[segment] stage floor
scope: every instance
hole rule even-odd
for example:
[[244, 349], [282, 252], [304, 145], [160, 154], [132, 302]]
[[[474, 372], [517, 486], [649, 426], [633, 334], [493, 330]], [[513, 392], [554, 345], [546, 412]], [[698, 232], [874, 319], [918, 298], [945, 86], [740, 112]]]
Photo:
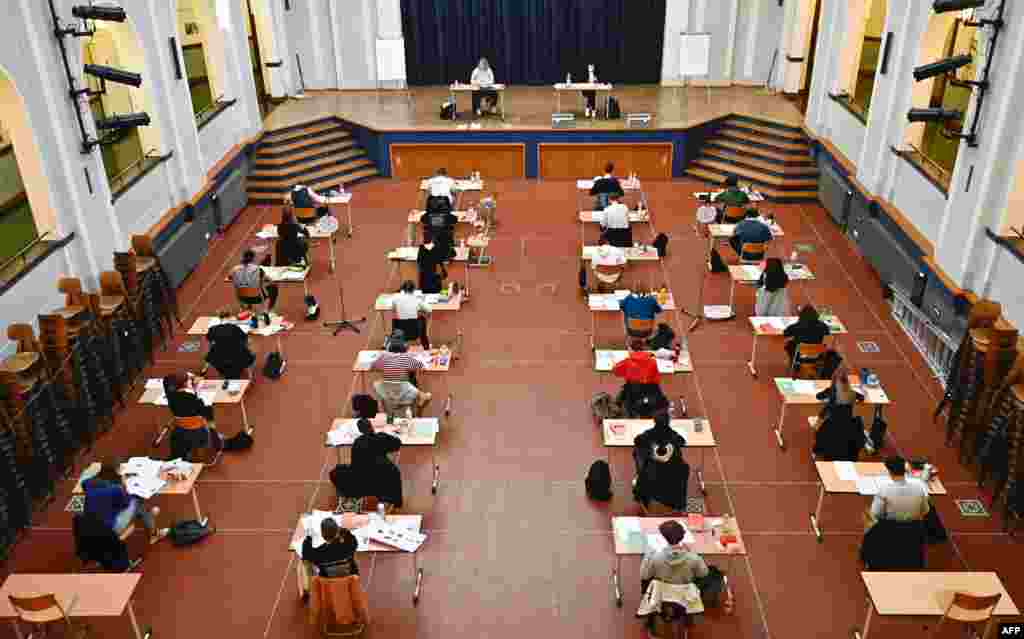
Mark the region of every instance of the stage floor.
[[[291, 99], [277, 107], [264, 121], [267, 131], [304, 123], [333, 115], [377, 131], [434, 131], [455, 130], [477, 120], [485, 130], [551, 130], [550, 116], [556, 109], [555, 91], [549, 87], [511, 87], [505, 91], [505, 121], [498, 116], [487, 116], [478, 120], [470, 118], [470, 96], [464, 92], [458, 95], [459, 120], [454, 122], [439, 119], [440, 104], [448, 97], [447, 87], [415, 87], [409, 90], [347, 91], [311, 91], [302, 99]], [[729, 114], [748, 115], [796, 126], [802, 123], [803, 117], [794, 104], [780, 95], [765, 94], [762, 89], [753, 87], [679, 88], [650, 85], [632, 85], [614, 89], [613, 94], [619, 101], [623, 114], [639, 112], [652, 114], [651, 129], [686, 129]], [[625, 130], [625, 120], [583, 119], [580, 94], [567, 93], [562, 96], [562, 110], [577, 112], [577, 129], [608, 131]]]

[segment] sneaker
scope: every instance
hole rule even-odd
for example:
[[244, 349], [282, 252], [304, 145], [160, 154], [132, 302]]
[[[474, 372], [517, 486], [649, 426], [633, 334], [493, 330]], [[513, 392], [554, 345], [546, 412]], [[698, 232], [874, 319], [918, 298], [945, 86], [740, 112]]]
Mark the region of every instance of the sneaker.
[[150, 541], [150, 545], [155, 544], [168, 536], [170, 532], [170, 528], [164, 528], [158, 530], [155, 535], [151, 536]]

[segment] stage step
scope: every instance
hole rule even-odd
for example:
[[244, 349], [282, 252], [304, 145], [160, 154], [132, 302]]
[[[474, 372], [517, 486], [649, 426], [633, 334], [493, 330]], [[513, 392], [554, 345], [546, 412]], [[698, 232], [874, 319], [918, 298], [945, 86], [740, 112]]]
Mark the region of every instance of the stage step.
[[737, 176], [740, 180], [761, 184], [771, 185], [781, 190], [802, 190], [806, 188], [817, 188], [817, 178], [779, 176], [766, 172], [741, 166], [735, 163], [720, 161], [702, 156], [695, 159], [694, 164], [701, 168], [710, 169], [725, 175], [732, 174]]
[[732, 116], [726, 120], [726, 126], [775, 137], [782, 139], [783, 141], [800, 142], [806, 140], [806, 136], [801, 129], [768, 122], [755, 120], [745, 116]]
[[782, 176], [801, 177], [817, 177], [819, 172], [813, 165], [801, 166], [759, 160], [746, 153], [741, 153], [723, 148], [707, 146], [701, 150], [701, 157], [707, 157], [714, 160], [727, 162]]
[[365, 151], [359, 148], [349, 148], [340, 151], [314, 155], [310, 157], [285, 166], [266, 168], [255, 166], [248, 178], [250, 182], [280, 181], [284, 180], [292, 182], [296, 179], [310, 175], [334, 165], [345, 163], [349, 161], [365, 157]]
[[[319, 191], [327, 190], [343, 186], [347, 188], [355, 184], [380, 175], [376, 167], [372, 166], [341, 175], [311, 181], [307, 184]], [[274, 192], [250, 189], [248, 194], [249, 204], [256, 204], [280, 205], [284, 203], [287, 195], [287, 190], [283, 192]]]
[[804, 155], [809, 152], [809, 143], [785, 142], [775, 138], [756, 133], [733, 128], [726, 125], [717, 131], [719, 136], [732, 140], [762, 148], [781, 154]]
[[250, 175], [248, 179], [248, 191], [287, 191], [296, 183], [301, 183], [311, 187], [321, 178], [328, 178], [336, 175], [350, 172], [373, 165], [373, 163], [364, 157], [346, 160], [339, 163], [331, 163], [325, 166], [319, 165], [312, 171], [302, 172], [282, 177], [262, 177]]
[[279, 161], [288, 161], [292, 156], [301, 155], [310, 151], [315, 151], [326, 145], [334, 145], [347, 143], [354, 144], [354, 140], [348, 132], [340, 128], [336, 131], [332, 131], [322, 136], [318, 135], [301, 139], [287, 144], [259, 146], [255, 154], [256, 161], [271, 163]]
[[309, 123], [287, 127], [266, 132], [261, 140], [261, 145], [279, 145], [312, 136], [319, 136], [332, 129], [343, 130], [341, 123], [337, 118], [331, 117]]
[[798, 155], [778, 152], [743, 142], [720, 137], [713, 137], [707, 140], [705, 144], [730, 150], [749, 155], [765, 161], [776, 162], [792, 166], [806, 165], [813, 166], [811, 156], [805, 151], [805, 155]]
[[[755, 180], [748, 180], [754, 184], [758, 192], [764, 195], [768, 200], [780, 202], [790, 202], [817, 201], [818, 197], [817, 191], [813, 189], [795, 190], [782, 190], [766, 184], [759, 183]], [[701, 168], [692, 165], [686, 169], [686, 174], [704, 181], [719, 185], [724, 184], [727, 174], [722, 172]]]

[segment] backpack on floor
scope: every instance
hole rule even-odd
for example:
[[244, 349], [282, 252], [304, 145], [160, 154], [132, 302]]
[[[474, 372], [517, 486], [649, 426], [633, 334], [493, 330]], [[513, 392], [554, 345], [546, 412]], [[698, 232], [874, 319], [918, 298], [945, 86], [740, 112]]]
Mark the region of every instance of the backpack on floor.
[[279, 351], [274, 351], [268, 354], [263, 369], [263, 375], [269, 379], [279, 379], [282, 375], [286, 366], [286, 363]]
[[659, 323], [655, 334], [648, 338], [647, 343], [647, 347], [651, 350], [656, 351], [660, 349], [671, 349], [673, 345], [675, 334], [672, 328], [667, 323]]
[[817, 374], [819, 379], [831, 379], [843, 360], [842, 356], [834, 350], [830, 349], [824, 353], [820, 360]]
[[655, 238], [652, 244], [657, 251], [659, 258], [663, 258], [667, 256], [667, 246], [669, 239], [665, 233], [659, 233]]
[[311, 295], [307, 295], [304, 299], [307, 309], [306, 307], [305, 321], [314, 321], [318, 319], [320, 315], [320, 309], [317, 301], [315, 297]]
[[250, 449], [254, 442], [252, 435], [245, 431], [240, 431], [239, 433], [223, 441], [223, 451], [240, 451]]
[[882, 415], [882, 410], [880, 406], [876, 406], [872, 423], [869, 435], [871, 443], [876, 450], [880, 451], [884, 445], [888, 426], [886, 421]]
[[709, 258], [709, 270], [713, 273], [720, 273], [727, 272], [728, 269], [725, 263], [722, 259], [717, 249], [712, 249]]
[[446, 101], [441, 106], [439, 116], [442, 120], [452, 120], [455, 112], [455, 106], [453, 103]]
[[364, 417], [368, 419], [372, 419], [379, 413], [379, 405], [377, 399], [367, 394], [357, 394], [352, 396], [352, 409], [354, 417]]
[[617, 119], [621, 118], [621, 109], [620, 105], [618, 101], [615, 97], [609, 97], [607, 111], [608, 109], [608, 119]]
[[169, 530], [168, 536], [174, 546], [185, 546], [195, 544], [208, 536], [213, 532], [209, 526], [197, 520], [184, 520], [175, 523]]
[[622, 417], [622, 411], [620, 406], [612, 397], [608, 392], [599, 392], [592, 397], [591, 404], [592, 412], [596, 420], [612, 419]]
[[608, 463], [604, 460], [596, 460], [590, 467], [585, 480], [585, 486], [587, 495], [591, 499], [602, 501], [607, 501], [612, 498], [611, 481], [611, 475]]

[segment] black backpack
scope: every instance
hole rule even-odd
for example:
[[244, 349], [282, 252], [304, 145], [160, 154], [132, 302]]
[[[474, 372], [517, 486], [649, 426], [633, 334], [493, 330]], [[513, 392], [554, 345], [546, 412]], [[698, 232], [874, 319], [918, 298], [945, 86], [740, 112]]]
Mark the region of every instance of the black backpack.
[[252, 436], [247, 431], [240, 431], [239, 433], [223, 441], [223, 451], [239, 451], [246, 450], [252, 447], [254, 440]]
[[663, 258], [667, 256], [667, 246], [669, 239], [665, 233], [659, 233], [655, 238], [652, 244], [657, 251], [659, 258]]
[[208, 525], [196, 520], [183, 520], [175, 523], [167, 534], [174, 546], [185, 546], [195, 544], [210, 535], [213, 531]]
[[588, 278], [587, 269], [585, 265], [581, 265], [578, 275], [578, 280], [580, 289], [585, 293], [588, 289]]
[[452, 120], [455, 112], [455, 104], [448, 102], [444, 102], [441, 106], [439, 116], [443, 120]]
[[881, 406], [876, 406], [874, 416], [869, 435], [874, 448], [879, 451], [883, 448], [888, 427], [887, 423], [883, 417]]
[[263, 375], [269, 379], [279, 379], [282, 375], [285, 369], [286, 363], [279, 351], [273, 351], [268, 354], [263, 369]]
[[608, 113], [607, 115], [608, 119], [617, 119], [621, 118], [621, 108], [618, 101], [615, 97], [608, 97]]
[[655, 334], [648, 338], [647, 345], [650, 350], [668, 349], [672, 347], [675, 336], [673, 329], [667, 323], [659, 323]]
[[589, 498], [600, 501], [608, 501], [612, 498], [611, 481], [611, 475], [608, 463], [604, 460], [596, 460], [590, 467], [585, 480], [585, 484], [586, 492]]
[[307, 321], [314, 321], [318, 319], [320, 315], [320, 308], [315, 297], [311, 295], [307, 295], [304, 299], [307, 309], [304, 318]]
[[712, 249], [709, 258], [709, 270], [713, 273], [718, 273], [727, 272], [728, 269], [725, 263], [722, 259], [717, 249]]

